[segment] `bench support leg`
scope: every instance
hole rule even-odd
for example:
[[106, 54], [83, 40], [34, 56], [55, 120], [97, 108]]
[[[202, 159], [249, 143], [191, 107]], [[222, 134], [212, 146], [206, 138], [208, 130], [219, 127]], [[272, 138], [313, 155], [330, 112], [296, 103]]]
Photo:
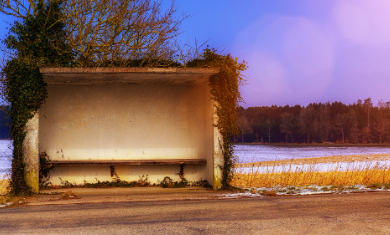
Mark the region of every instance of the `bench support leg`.
[[113, 176], [116, 175], [115, 168], [115, 166], [113, 165], [111, 165], [110, 168], [111, 177], [115, 177]]
[[184, 175], [184, 164], [180, 164], [180, 171], [181, 172], [177, 173], [182, 181], [185, 180]]
[[38, 112], [27, 122], [25, 129], [26, 135], [23, 144], [23, 154], [25, 165], [25, 171], [24, 173], [27, 186], [30, 187], [33, 193], [38, 193], [39, 191], [39, 133], [38, 131], [39, 127], [39, 117]]

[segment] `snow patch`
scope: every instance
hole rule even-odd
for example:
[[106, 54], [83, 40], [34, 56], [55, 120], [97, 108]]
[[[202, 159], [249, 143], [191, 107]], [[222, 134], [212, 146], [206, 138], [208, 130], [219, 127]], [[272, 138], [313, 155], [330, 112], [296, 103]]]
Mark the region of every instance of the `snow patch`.
[[243, 192], [245, 193], [235, 193], [223, 194], [219, 197], [221, 198], [226, 199], [234, 198], [251, 197], [262, 197], [262, 195], [255, 193], [247, 192]]
[[319, 194], [342, 193], [364, 192], [381, 191], [390, 191], [389, 187], [382, 186], [381, 188], [371, 188], [364, 185], [344, 186], [327, 186], [309, 185], [311, 186], [301, 187], [291, 186], [285, 187], [277, 186], [269, 188], [264, 187], [258, 188], [250, 188], [244, 189], [250, 192], [260, 194], [269, 194], [269, 192], [273, 192], [277, 195], [308, 195]]
[[362, 161], [358, 162], [343, 162], [329, 163], [307, 164], [295, 164], [281, 165], [269, 166], [241, 167], [237, 168], [237, 172], [242, 173], [269, 173], [292, 172], [317, 172], [340, 171], [347, 171], [362, 170], [370, 168], [381, 169], [386, 169], [390, 167], [390, 161]]

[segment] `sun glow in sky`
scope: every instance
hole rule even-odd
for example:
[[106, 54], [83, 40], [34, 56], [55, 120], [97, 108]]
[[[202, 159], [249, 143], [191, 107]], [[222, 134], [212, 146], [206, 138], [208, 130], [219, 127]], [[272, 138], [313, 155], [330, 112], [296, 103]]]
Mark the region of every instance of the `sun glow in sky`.
[[[347, 104], [355, 102], [359, 99], [372, 98], [374, 104], [380, 99], [390, 102], [390, 0], [247, 0], [243, 1], [225, 0], [175, 0], [179, 12], [185, 12], [192, 16], [183, 22], [181, 27], [184, 32], [180, 36], [180, 42], [194, 44], [195, 38], [200, 44], [206, 41], [211, 48], [217, 48], [219, 52], [228, 53], [248, 62], [249, 68], [245, 73], [247, 77], [247, 84], [241, 87], [242, 96], [246, 102], [243, 106], [284, 105], [306, 105], [312, 102], [340, 101]], [[8, 29], [3, 14], [0, 18], [0, 34], [3, 38]], [[171, 0], [163, 0], [164, 6], [169, 4]]]
[[181, 36], [182, 40], [197, 40], [201, 42], [209, 39], [207, 44], [248, 62], [249, 68], [245, 73], [248, 83], [240, 89], [246, 103], [242, 106], [283, 105], [308, 104], [312, 102], [340, 101], [347, 104], [371, 97], [375, 104], [379, 99], [390, 101], [390, 0], [344, 0], [340, 1], [324, 0], [283, 0], [261, 1], [256, 0], [236, 1], [216, 0], [212, 1], [199, 0], [195, 1], [175, 1], [179, 8], [192, 16], [182, 24], [184, 32]]

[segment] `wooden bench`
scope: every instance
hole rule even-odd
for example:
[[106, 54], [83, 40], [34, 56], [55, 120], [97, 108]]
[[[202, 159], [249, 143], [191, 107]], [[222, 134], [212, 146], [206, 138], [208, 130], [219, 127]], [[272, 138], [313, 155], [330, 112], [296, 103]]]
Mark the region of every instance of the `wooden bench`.
[[150, 165], [180, 165], [180, 172], [178, 173], [181, 178], [184, 177], [184, 165], [207, 165], [207, 159], [144, 159], [142, 160], [60, 160], [48, 161], [48, 164], [52, 164], [53, 166], [58, 165], [69, 165], [67, 166], [76, 165], [109, 165], [111, 169], [111, 176], [115, 176], [115, 166], [118, 165]]
[[205, 159], [157, 159], [155, 160], [146, 159], [142, 160], [56, 160], [47, 162], [50, 164], [57, 165], [203, 165], [207, 164], [207, 160]]

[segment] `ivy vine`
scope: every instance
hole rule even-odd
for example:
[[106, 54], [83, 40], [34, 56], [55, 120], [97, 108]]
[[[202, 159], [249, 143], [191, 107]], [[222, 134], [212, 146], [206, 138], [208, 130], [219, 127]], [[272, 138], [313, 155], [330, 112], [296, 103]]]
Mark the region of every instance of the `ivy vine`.
[[[43, 66], [58, 67], [68, 67], [77, 64], [69, 47], [66, 43], [65, 38], [64, 24], [61, 20], [60, 10], [62, 1], [50, 1], [46, 3], [41, 2], [36, 6], [38, 10], [36, 15], [28, 17], [21, 22], [14, 23], [7, 38], [3, 41], [7, 47], [15, 52], [15, 56], [9, 61], [3, 69], [3, 85], [6, 99], [10, 102], [11, 106], [10, 114], [11, 118], [11, 135], [14, 141], [11, 183], [11, 193], [18, 195], [29, 193], [30, 189], [26, 184], [24, 176], [23, 143], [26, 134], [25, 129], [27, 122], [39, 109], [47, 97], [46, 85], [38, 69]], [[231, 142], [231, 137], [239, 131], [236, 123], [238, 102], [243, 101], [238, 88], [244, 81], [241, 72], [248, 68], [245, 62], [240, 63], [234, 58], [229, 55], [221, 55], [212, 50], [207, 48], [200, 57], [188, 62], [185, 67], [220, 67], [220, 73], [210, 77], [210, 84], [212, 97], [217, 103], [216, 108], [219, 119], [217, 125], [223, 138], [221, 145], [224, 158], [224, 164], [221, 168], [223, 173], [222, 183], [224, 188], [228, 187], [233, 176], [235, 159], [233, 155], [233, 146]], [[106, 61], [95, 66], [101, 67], [118, 65], [130, 67], [181, 67], [183, 66], [171, 60], [152, 60], [130, 60], [125, 63], [121, 62]]]
[[237, 121], [238, 115], [237, 113], [238, 103], [243, 101], [238, 87], [245, 81], [241, 72], [247, 69], [247, 65], [245, 62], [239, 63], [237, 58], [233, 58], [230, 54], [224, 55], [219, 54], [214, 50], [206, 48], [200, 58], [192, 60], [185, 65], [188, 67], [216, 67], [220, 68], [220, 72], [210, 78], [210, 84], [212, 97], [216, 102], [216, 109], [218, 117], [218, 121], [217, 126], [222, 136], [223, 143], [220, 143], [224, 159], [224, 164], [222, 167], [222, 186], [225, 188], [229, 188], [234, 172], [234, 166], [236, 158], [233, 154], [233, 145], [231, 140], [234, 135], [238, 133]]
[[10, 130], [14, 148], [13, 150], [12, 171], [10, 186], [12, 194], [19, 195], [30, 193], [30, 189], [27, 185], [24, 177], [23, 142], [25, 138], [25, 128], [27, 121], [33, 117], [35, 112], [39, 109], [44, 102], [47, 95], [46, 85], [39, 71], [40, 66], [67, 66], [72, 57], [70, 52], [64, 40], [64, 25], [60, 20], [60, 8], [61, 2], [50, 2], [45, 6], [41, 3], [37, 5], [38, 9], [38, 13], [34, 16], [28, 17], [21, 22], [15, 22], [11, 28], [8, 37], [3, 41], [7, 47], [13, 51], [15, 55], [12, 59], [8, 61], [2, 72], [4, 77], [3, 84], [6, 99], [10, 102], [11, 106], [10, 114], [11, 120]]

